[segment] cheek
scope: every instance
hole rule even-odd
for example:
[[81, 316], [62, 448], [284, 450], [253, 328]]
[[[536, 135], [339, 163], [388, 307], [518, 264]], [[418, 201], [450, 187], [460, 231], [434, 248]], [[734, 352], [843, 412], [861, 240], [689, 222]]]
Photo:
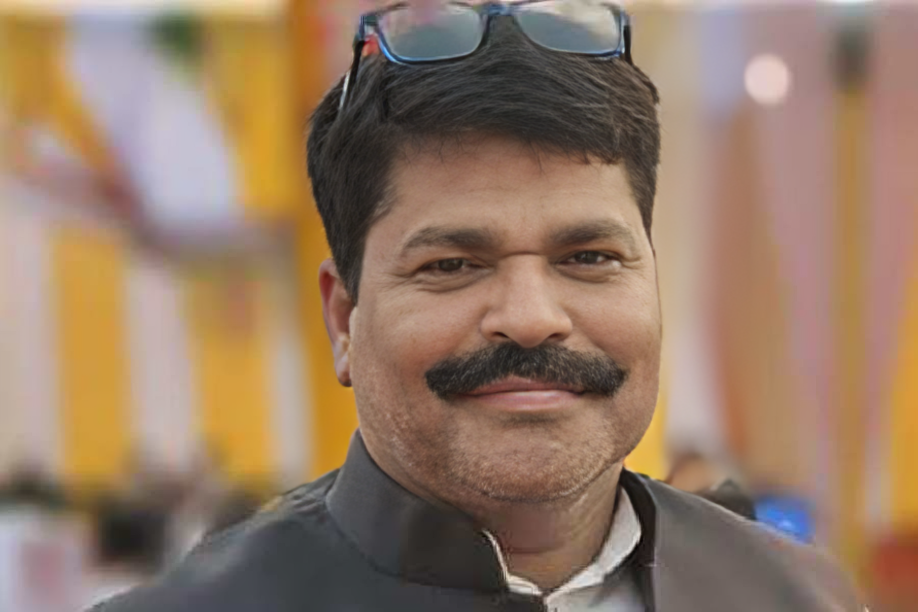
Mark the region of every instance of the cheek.
[[401, 454], [407, 462], [440, 435], [454, 416], [427, 387], [425, 374], [436, 363], [463, 350], [464, 339], [477, 329], [446, 304], [426, 304], [426, 300], [384, 299], [377, 297], [358, 306], [350, 351], [351, 375], [357, 406], [360, 425], [365, 435], [383, 439], [392, 453]]
[[574, 312], [575, 326], [595, 345], [630, 370], [642, 370], [646, 367], [652, 369], [658, 366], [661, 342], [661, 323], [659, 306], [653, 285], [642, 283], [641, 286], [590, 297], [584, 296], [574, 302]]
[[622, 300], [615, 308], [611, 308], [608, 314], [610, 334], [604, 339], [609, 343], [607, 352], [613, 356], [620, 355], [622, 365], [629, 370], [629, 378], [622, 392], [622, 406], [627, 406], [642, 433], [650, 423], [658, 397], [661, 353], [661, 316], [655, 285], [647, 285], [643, 291], [638, 292], [630, 299]]
[[650, 424], [658, 398], [661, 340], [661, 326], [659, 305], [656, 298], [655, 285], [643, 284], [631, 291], [611, 292], [597, 299], [587, 299], [583, 296], [577, 301], [578, 307], [575, 324], [588, 339], [591, 344], [614, 359], [628, 371], [628, 379], [616, 398], [617, 409], [608, 418], [614, 418], [616, 428], [629, 432], [630, 438], [621, 442], [625, 446], [634, 447]]
[[411, 298], [398, 296], [375, 300], [358, 308], [352, 339], [351, 352], [352, 376], [356, 385], [373, 380], [372, 384], [382, 384], [391, 388], [397, 386], [403, 392], [416, 392], [420, 388], [427, 393], [424, 376], [429, 369], [444, 358], [450, 357], [474, 346], [474, 335], [477, 329], [474, 318], [468, 315], [469, 310], [461, 307], [460, 301], [442, 295], [420, 296], [415, 295]]

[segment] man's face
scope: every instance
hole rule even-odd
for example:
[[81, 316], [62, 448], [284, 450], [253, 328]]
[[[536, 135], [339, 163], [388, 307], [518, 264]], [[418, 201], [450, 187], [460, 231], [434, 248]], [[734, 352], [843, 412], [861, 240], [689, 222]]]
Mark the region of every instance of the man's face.
[[392, 208], [368, 231], [358, 305], [347, 312], [347, 340], [338, 354], [338, 374], [353, 383], [363, 436], [376, 460], [436, 497], [457, 505], [476, 496], [511, 502], [553, 501], [582, 491], [604, 471], [617, 464], [635, 447], [649, 424], [657, 396], [661, 327], [654, 255], [622, 168], [540, 153], [512, 141], [487, 139], [403, 156], [392, 171]]

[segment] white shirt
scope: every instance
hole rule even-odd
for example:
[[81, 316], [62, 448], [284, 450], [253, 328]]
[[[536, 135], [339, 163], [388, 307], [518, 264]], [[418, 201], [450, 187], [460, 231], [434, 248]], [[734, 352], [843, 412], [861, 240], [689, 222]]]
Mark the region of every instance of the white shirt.
[[644, 606], [639, 588], [630, 572], [623, 572], [612, 581], [607, 583], [606, 578], [618, 569], [635, 549], [641, 537], [641, 525], [630, 499], [624, 489], [620, 489], [619, 498], [610, 530], [602, 549], [594, 561], [563, 585], [546, 596], [539, 587], [527, 580], [509, 573], [503, 554], [493, 536], [486, 533], [494, 546], [510, 590], [516, 593], [542, 597], [549, 612], [643, 612]]

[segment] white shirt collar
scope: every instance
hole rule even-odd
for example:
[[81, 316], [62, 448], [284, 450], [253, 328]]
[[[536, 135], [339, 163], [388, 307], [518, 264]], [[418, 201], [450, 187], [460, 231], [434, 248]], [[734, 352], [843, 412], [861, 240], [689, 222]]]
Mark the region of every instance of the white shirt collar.
[[[591, 564], [572, 577], [569, 581], [557, 589], [552, 595], [556, 595], [601, 585], [606, 578], [620, 567], [637, 546], [642, 533], [640, 522], [629, 496], [624, 489], [620, 488], [615, 512], [609, 533], [600, 552]], [[496, 552], [510, 590], [516, 593], [539, 596], [544, 595], [538, 586], [523, 578], [512, 575], [509, 571], [506, 561], [497, 541], [492, 534], [485, 532]]]

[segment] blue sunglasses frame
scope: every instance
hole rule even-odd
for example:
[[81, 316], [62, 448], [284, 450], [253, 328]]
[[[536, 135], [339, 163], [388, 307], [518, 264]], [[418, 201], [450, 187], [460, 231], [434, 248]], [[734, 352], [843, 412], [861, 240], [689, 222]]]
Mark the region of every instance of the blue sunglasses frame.
[[[408, 58], [402, 57], [392, 51], [380, 26], [382, 17], [393, 11], [408, 8], [407, 4], [401, 3], [361, 15], [353, 46], [353, 61], [344, 81], [339, 108], [339, 112], [345, 108], [349, 102], [359, 70], [364, 50], [371, 36], [375, 35], [380, 49], [385, 58], [392, 63], [404, 65], [418, 65], [460, 60], [469, 57], [486, 45], [490, 32], [493, 19], [497, 17], [515, 17], [520, 8], [532, 4], [537, 4], [545, 0], [522, 0], [511, 4], [500, 2], [489, 2], [473, 5], [463, 2], [451, 2], [450, 4], [475, 9], [484, 23], [481, 40], [476, 48], [464, 54], [443, 58]], [[620, 58], [632, 65], [631, 48], [631, 25], [629, 16], [622, 7], [614, 3], [603, 3], [616, 18], [620, 28], [619, 46], [612, 50], [596, 53], [550, 49], [554, 51], [598, 58]], [[534, 40], [533, 43], [548, 48]]]

